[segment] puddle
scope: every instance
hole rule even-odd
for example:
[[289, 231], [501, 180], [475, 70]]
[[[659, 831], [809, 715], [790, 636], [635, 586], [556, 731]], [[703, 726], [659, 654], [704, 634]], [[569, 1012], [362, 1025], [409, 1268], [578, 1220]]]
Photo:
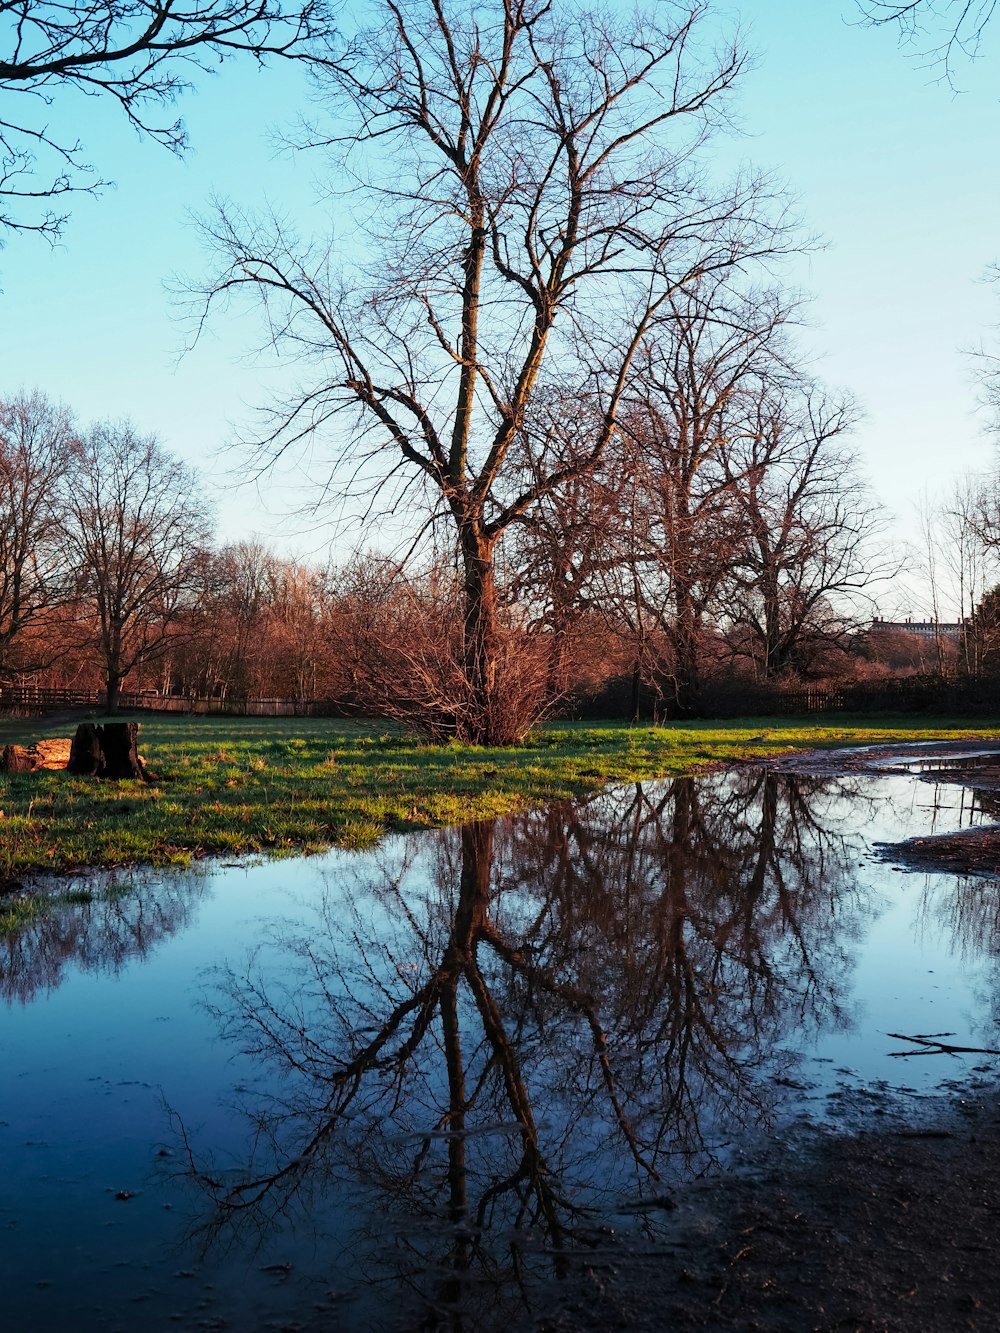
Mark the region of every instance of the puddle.
[[951, 772], [963, 772], [1000, 767], [1000, 754], [994, 749], [981, 751], [963, 751], [957, 754], [912, 756], [914, 757], [895, 755], [871, 765], [873, 769], [903, 770], [932, 775], [936, 773]]
[[959, 1075], [989, 1076], [996, 1062], [984, 1054], [900, 1056], [902, 1033], [969, 1047], [1000, 1047], [1000, 889], [991, 880], [901, 871], [878, 857], [879, 844], [995, 822], [989, 795], [904, 774], [800, 777], [743, 769], [730, 773], [625, 787], [509, 821], [389, 839], [376, 851], [133, 878], [93, 903], [67, 904], [0, 943], [0, 1146], [6, 1163], [0, 1201], [6, 1315], [17, 1328], [385, 1328], [517, 1328], [544, 1308], [544, 1287], [580, 1264], [599, 1265], [611, 1240], [670, 1246], [670, 1218], [692, 1180], [736, 1167], [763, 1137], [813, 1120], [831, 1125], [885, 1113], [892, 1096], [929, 1097]]

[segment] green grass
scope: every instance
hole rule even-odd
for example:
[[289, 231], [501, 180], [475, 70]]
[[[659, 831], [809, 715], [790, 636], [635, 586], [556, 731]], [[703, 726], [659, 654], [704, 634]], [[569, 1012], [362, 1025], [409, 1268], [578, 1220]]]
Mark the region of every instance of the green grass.
[[[39, 871], [65, 871], [82, 867], [184, 863], [203, 855], [314, 852], [335, 844], [358, 848], [374, 843], [387, 828], [412, 829], [492, 817], [595, 790], [608, 783], [693, 773], [703, 768], [801, 748], [998, 734], [1000, 721], [958, 725], [946, 719], [840, 719], [836, 720], [756, 719], [666, 727], [558, 723], [545, 726], [516, 749], [494, 750], [462, 746], [428, 746], [381, 725], [329, 719], [258, 719], [143, 717], [140, 748], [157, 780], [151, 785], [72, 778], [61, 772], [0, 777], [0, 881]], [[71, 733], [76, 724], [42, 719], [0, 719], [0, 745]]]
[[0, 898], [0, 936], [14, 932], [28, 925], [58, 905], [87, 904], [94, 901], [95, 895], [87, 890], [73, 890], [63, 893], [49, 893], [45, 894], [27, 893], [23, 896]]

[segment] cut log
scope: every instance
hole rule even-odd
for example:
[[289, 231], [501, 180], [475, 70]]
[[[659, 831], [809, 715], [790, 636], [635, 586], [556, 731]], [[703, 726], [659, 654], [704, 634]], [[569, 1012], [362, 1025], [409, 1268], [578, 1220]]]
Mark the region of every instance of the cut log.
[[37, 741], [26, 747], [11, 745], [4, 747], [0, 756], [0, 772], [9, 773], [23, 773], [44, 770], [60, 770], [66, 767], [72, 747], [69, 737]]
[[73, 741], [67, 771], [73, 775], [92, 776], [119, 780], [132, 778], [147, 782], [152, 781], [137, 751], [139, 724], [134, 722], [100, 724], [90, 723], [79, 724]]
[[32, 771], [36, 766], [27, 748], [13, 745], [6, 745], [0, 756], [0, 771], [7, 773], [23, 773]]

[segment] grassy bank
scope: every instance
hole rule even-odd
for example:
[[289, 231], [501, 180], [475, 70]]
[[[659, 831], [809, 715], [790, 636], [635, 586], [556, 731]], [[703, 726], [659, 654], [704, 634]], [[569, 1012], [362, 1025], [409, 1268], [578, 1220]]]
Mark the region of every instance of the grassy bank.
[[[0, 879], [93, 866], [178, 863], [207, 854], [313, 851], [335, 844], [361, 846], [374, 842], [386, 828], [428, 827], [506, 813], [594, 790], [607, 783], [696, 772], [707, 766], [803, 748], [997, 734], [1000, 722], [957, 726], [946, 719], [876, 719], [838, 719], [836, 725], [797, 719], [746, 719], [728, 724], [696, 723], [670, 728], [628, 727], [618, 724], [552, 724], [511, 751], [425, 745], [375, 724], [324, 719], [153, 718], [142, 718], [141, 750], [157, 780], [149, 786], [71, 778], [61, 772], [0, 777]], [[76, 722], [0, 719], [0, 745], [71, 733]]]

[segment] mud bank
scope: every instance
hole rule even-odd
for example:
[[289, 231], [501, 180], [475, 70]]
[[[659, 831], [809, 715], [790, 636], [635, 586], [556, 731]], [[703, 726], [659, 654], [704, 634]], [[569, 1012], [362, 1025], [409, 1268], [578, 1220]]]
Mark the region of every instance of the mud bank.
[[945, 1096], [925, 1099], [890, 1093], [846, 1096], [844, 1126], [798, 1125], [777, 1136], [736, 1173], [697, 1183], [677, 1200], [675, 1244], [657, 1253], [618, 1255], [610, 1245], [579, 1278], [574, 1296], [560, 1299], [558, 1312], [529, 1326], [551, 1333], [597, 1328], [736, 1330], [883, 1330], [887, 1333], [913, 1333], [917, 1330], [993, 1330], [1000, 1326], [1000, 1270], [995, 1261], [1000, 1205], [1000, 1124], [995, 1076], [957, 1080]]

